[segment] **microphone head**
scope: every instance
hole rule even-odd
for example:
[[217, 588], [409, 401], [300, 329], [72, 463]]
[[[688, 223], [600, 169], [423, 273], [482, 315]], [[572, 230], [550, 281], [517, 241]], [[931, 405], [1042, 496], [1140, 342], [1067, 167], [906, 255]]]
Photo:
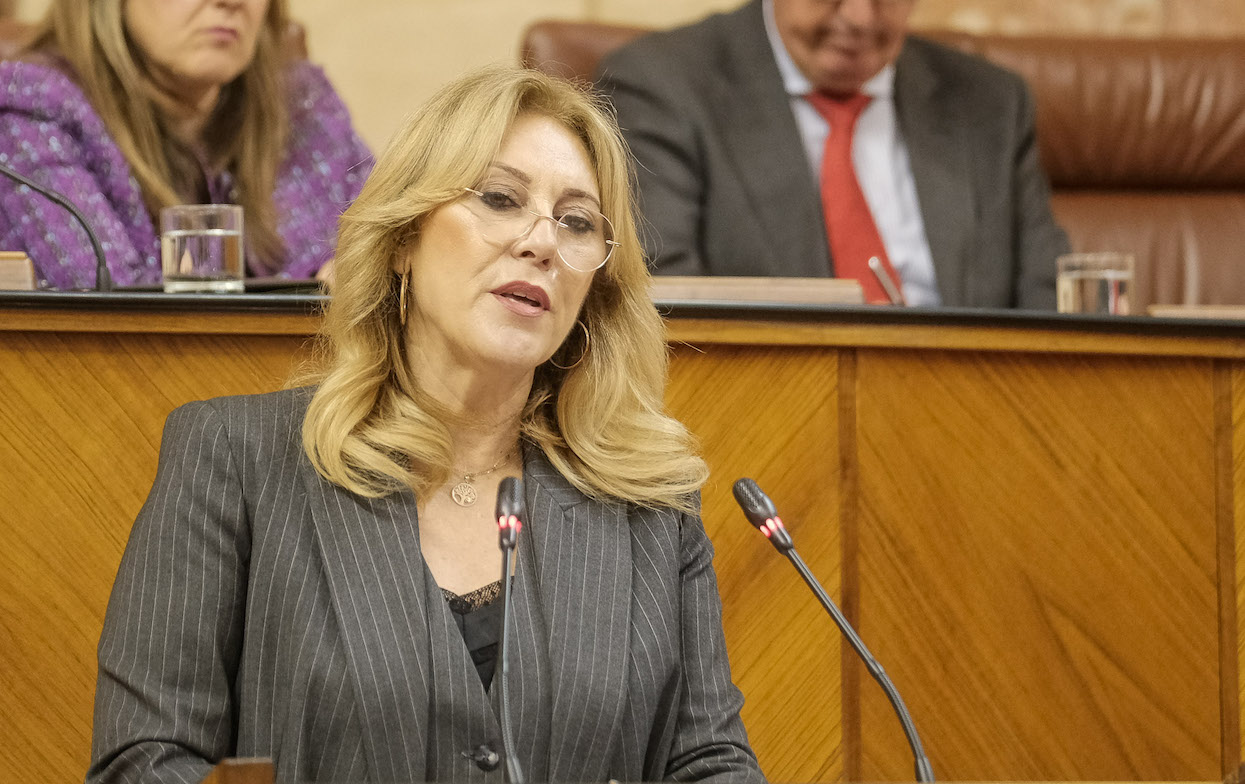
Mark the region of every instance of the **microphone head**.
[[763, 529], [767, 520], [777, 518], [777, 511], [771, 499], [764, 493], [752, 478], [740, 478], [734, 484], [732, 489], [734, 497], [751, 524], [759, 529]]
[[516, 477], [504, 477], [499, 484], [495, 510], [497, 518], [508, 517], [512, 515], [522, 520], [526, 517], [525, 502], [524, 498], [522, 480]]
[[499, 484], [495, 510], [499, 528], [499, 546], [505, 553], [516, 546], [519, 532], [526, 517], [525, 502], [522, 481], [516, 477], [504, 477]]
[[755, 481], [749, 478], [740, 478], [733, 486], [733, 493], [749, 522], [761, 532], [780, 552], [787, 553], [794, 551], [794, 542], [784, 526], [771, 499], [761, 490]]

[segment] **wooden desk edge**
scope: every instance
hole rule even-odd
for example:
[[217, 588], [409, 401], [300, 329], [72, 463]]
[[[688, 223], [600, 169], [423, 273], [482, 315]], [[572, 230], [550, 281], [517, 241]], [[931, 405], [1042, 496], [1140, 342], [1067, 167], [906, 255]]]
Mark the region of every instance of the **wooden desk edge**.
[[[836, 321], [674, 317], [667, 319], [669, 341], [673, 344], [708, 345], [780, 345], [807, 347], [992, 351], [1034, 353], [1167, 356], [1218, 359], [1245, 359], [1245, 338], [1218, 335], [1133, 333], [1091, 325], [1070, 329], [995, 324], [847, 323]], [[16, 308], [0, 306], [0, 332], [152, 333], [165, 334], [315, 335], [322, 317], [315, 312], [202, 310], [194, 311], [137, 311], [132, 309]]]
[[707, 344], [818, 346], [850, 348], [919, 349], [1165, 356], [1240, 359], [1245, 357], [1245, 339], [1209, 336], [1153, 335], [1106, 332], [1097, 329], [1063, 330], [1016, 326], [885, 324], [858, 324], [802, 322], [743, 321], [693, 318], [670, 320], [669, 339], [672, 343]]
[[55, 308], [37, 310], [0, 308], [0, 331], [111, 333], [313, 335], [319, 328], [320, 316], [313, 313], [285, 312], [232, 312], [228, 311], [164, 312], [137, 312], [130, 310], [86, 310]]

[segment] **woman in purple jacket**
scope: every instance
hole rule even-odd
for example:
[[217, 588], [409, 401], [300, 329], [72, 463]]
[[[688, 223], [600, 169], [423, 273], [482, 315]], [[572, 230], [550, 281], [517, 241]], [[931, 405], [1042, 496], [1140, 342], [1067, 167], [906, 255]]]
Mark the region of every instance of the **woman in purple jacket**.
[[[312, 277], [333, 255], [337, 218], [358, 192], [372, 165], [372, 156], [352, 128], [346, 109], [319, 68], [287, 57], [282, 50], [287, 0], [54, 0], [38, 35], [19, 59], [0, 63], [0, 162], [63, 195], [80, 208], [99, 237], [114, 280], [118, 285], [157, 284], [161, 278], [156, 214], [164, 206], [189, 203], [235, 203], [245, 209], [248, 275]], [[24, 250], [35, 263], [41, 287], [91, 287], [96, 263], [87, 238], [66, 212], [23, 187], [0, 180], [0, 250]]]

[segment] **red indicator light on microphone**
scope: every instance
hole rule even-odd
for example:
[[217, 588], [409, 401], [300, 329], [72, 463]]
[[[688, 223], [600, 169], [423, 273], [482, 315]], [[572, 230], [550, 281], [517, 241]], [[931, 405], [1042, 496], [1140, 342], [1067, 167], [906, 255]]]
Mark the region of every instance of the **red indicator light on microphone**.
[[522, 524], [520, 520], [514, 515], [499, 517], [498, 520], [498, 525], [500, 529], [513, 529], [517, 533], [521, 532]]

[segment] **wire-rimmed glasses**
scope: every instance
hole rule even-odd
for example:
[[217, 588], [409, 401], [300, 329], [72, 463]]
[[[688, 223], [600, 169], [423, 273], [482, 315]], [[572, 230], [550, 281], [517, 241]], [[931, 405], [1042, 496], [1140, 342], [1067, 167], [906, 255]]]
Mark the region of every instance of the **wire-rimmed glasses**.
[[556, 216], [546, 215], [532, 211], [509, 194], [501, 191], [482, 191], [465, 186], [466, 197], [464, 203], [480, 222], [481, 232], [488, 241], [505, 246], [529, 234], [540, 220], [548, 220], [554, 225], [557, 254], [564, 264], [577, 271], [590, 272], [600, 268], [606, 263], [619, 243], [615, 242], [613, 224], [599, 211], [579, 205], [569, 207]]

